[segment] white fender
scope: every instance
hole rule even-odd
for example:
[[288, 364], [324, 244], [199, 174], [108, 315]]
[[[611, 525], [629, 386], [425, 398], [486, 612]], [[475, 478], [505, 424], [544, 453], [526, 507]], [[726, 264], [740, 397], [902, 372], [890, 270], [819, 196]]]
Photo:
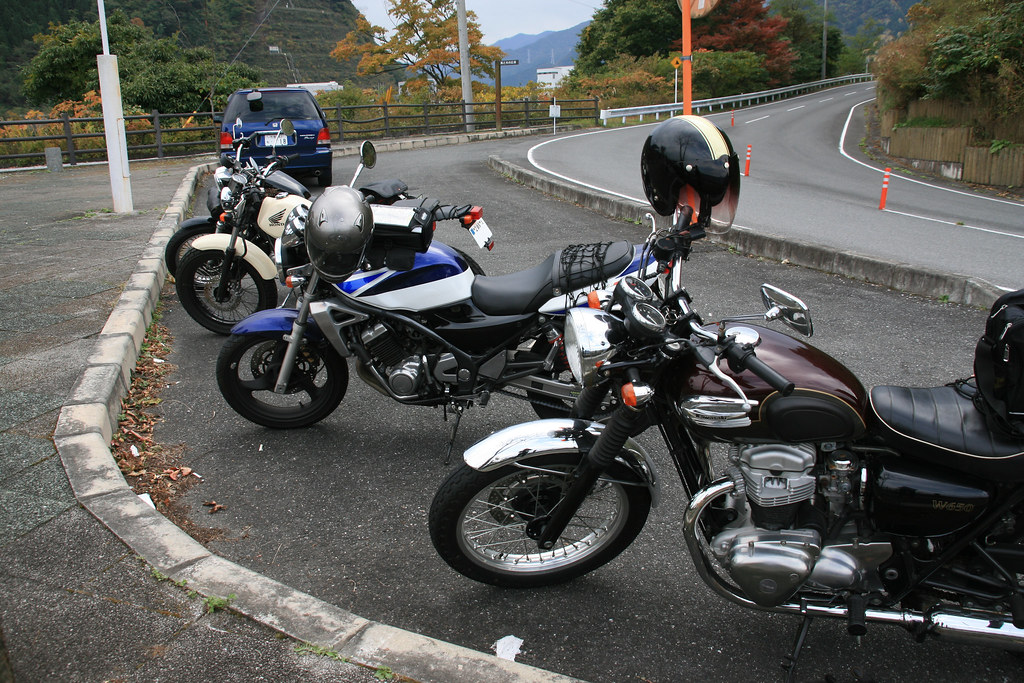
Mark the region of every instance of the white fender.
[[[262, 278], [266, 280], [277, 278], [277, 269], [273, 260], [255, 244], [242, 238], [237, 238], [235, 244], [236, 252], [246, 262], [253, 266]], [[193, 249], [225, 252], [230, 241], [231, 235], [226, 233], [215, 233], [201, 236], [190, 244]]]
[[[603, 423], [565, 418], [554, 418], [514, 425], [489, 435], [468, 448], [463, 455], [466, 464], [479, 471], [488, 471], [530, 458], [559, 453], [576, 453], [588, 449], [606, 427]], [[638, 443], [629, 437], [617, 459], [631, 469], [650, 490], [653, 505], [657, 506], [660, 496], [656, 468], [650, 457]], [[587, 448], [581, 448], [580, 442], [587, 444]]]

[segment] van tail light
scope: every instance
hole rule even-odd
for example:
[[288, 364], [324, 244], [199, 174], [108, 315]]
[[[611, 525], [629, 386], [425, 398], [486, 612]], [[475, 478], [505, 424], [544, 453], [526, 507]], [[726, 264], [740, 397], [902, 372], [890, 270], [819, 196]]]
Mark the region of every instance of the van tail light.
[[232, 144], [233, 140], [231, 133], [226, 131], [222, 131], [220, 135], [220, 147], [222, 151], [229, 150], [232, 148]]
[[316, 144], [319, 145], [330, 145], [331, 141], [330, 133], [328, 128], [324, 127], [319, 130], [317, 137]]

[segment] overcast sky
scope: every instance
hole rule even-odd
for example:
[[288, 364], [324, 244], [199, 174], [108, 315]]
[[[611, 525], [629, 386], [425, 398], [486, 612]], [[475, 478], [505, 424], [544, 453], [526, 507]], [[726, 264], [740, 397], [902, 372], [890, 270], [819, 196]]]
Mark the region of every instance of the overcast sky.
[[[594, 11], [602, 6], [604, 0], [466, 0], [467, 10], [475, 13], [484, 36], [483, 43], [490, 44], [520, 33], [531, 34], [567, 29], [592, 18]], [[367, 18], [371, 23], [388, 29], [394, 25], [386, 11], [389, 4], [387, 0], [353, 0], [354, 4]]]

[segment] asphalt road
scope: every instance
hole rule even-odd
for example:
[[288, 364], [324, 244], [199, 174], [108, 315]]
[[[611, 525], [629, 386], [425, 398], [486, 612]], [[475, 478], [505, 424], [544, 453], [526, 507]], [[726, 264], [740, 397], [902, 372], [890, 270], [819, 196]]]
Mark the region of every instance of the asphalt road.
[[[864, 134], [864, 109], [874, 98], [874, 85], [864, 82], [758, 106], [732, 114], [728, 111], [708, 116], [730, 136], [744, 171], [748, 144], [751, 148], [750, 175], [743, 178], [737, 224], [759, 231], [945, 271], [963, 273], [1011, 290], [1024, 287], [1024, 204], [984, 193], [965, 193], [963, 186], [895, 171], [890, 181], [885, 211], [878, 211], [885, 164], [871, 161], [858, 148]], [[529, 151], [535, 168], [644, 202], [639, 173], [639, 149], [655, 123], [564, 137]]]
[[[634, 545], [609, 565], [564, 586], [530, 591], [499, 590], [454, 574], [434, 553], [427, 534], [426, 513], [435, 490], [452, 466], [443, 462], [450, 427], [439, 410], [398, 405], [353, 378], [340, 409], [316, 426], [292, 432], [271, 431], [238, 418], [220, 397], [212, 370], [223, 339], [204, 331], [181, 310], [171, 292], [164, 318], [175, 338], [171, 360], [177, 367], [164, 394], [163, 421], [155, 436], [165, 444], [184, 444], [185, 459], [204, 479], [184, 500], [197, 524], [220, 528], [224, 536], [207, 544], [219, 555], [360, 615], [486, 652], [500, 638], [512, 634], [525, 640], [519, 661], [595, 682], [781, 680], [780, 665], [799, 624], [796, 618], [747, 611], [721, 600], [698, 580], [679, 531], [685, 501], [655, 432], [642, 438], [661, 469], [665, 497]], [[738, 256], [706, 244], [696, 250], [689, 265], [689, 289], [706, 319], [761, 310], [757, 289], [762, 282], [771, 282], [805, 298], [815, 317], [815, 344], [848, 364], [867, 384], [933, 385], [970, 375], [974, 344], [983, 327], [984, 311], [912, 297], [798, 268]], [[555, 249], [570, 243], [641, 237], [638, 226], [615, 222], [508, 182], [485, 167], [488, 153], [523, 153], [544, 138], [522, 142], [486, 142], [425, 150], [381, 153], [378, 167], [362, 176], [367, 180], [401, 176], [415, 189], [454, 203], [481, 203], [498, 242], [493, 253], [480, 252], [461, 229], [444, 225], [434, 238], [470, 251], [489, 274], [505, 273], [533, 265]], [[916, 645], [910, 635], [891, 627], [874, 626], [859, 644], [845, 634], [845, 624], [818, 621], [810, 632], [797, 680], [1012, 680], [1020, 676], [1020, 660], [1002, 651], [932, 642]], [[473, 407], [463, 418], [455, 452], [492, 431], [534, 417], [526, 404], [497, 395], [486, 408]], [[351, 159], [338, 159], [335, 177], [349, 178]], [[227, 508], [210, 516], [202, 503], [213, 499]]]

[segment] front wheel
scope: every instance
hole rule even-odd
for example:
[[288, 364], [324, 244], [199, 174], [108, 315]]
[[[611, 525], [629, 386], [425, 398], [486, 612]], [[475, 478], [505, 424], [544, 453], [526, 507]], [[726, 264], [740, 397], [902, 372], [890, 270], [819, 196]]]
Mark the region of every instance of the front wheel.
[[276, 393], [274, 389], [288, 344], [284, 340], [253, 335], [232, 335], [225, 343], [217, 359], [216, 375], [219, 388], [227, 403], [241, 416], [257, 424], [276, 429], [290, 429], [308, 426], [328, 416], [342, 401], [348, 385], [348, 368], [346, 362], [325, 343], [317, 344], [303, 338], [293, 366], [287, 387], [283, 393]]
[[552, 549], [542, 551], [530, 535], [539, 520], [546, 518], [562, 499], [580, 459], [579, 454], [556, 454], [528, 460], [487, 472], [477, 471], [464, 464], [458, 467], [442, 485], [434, 497], [429, 514], [429, 528], [434, 547], [444, 560], [458, 572], [477, 581], [503, 587], [537, 587], [565, 582], [604, 565], [630, 545], [645, 523], [651, 504], [650, 492], [642, 483], [631, 484], [635, 477], [624, 467], [616, 467], [596, 483]]
[[229, 281], [225, 297], [221, 300], [216, 296], [226, 253], [220, 251], [191, 249], [180, 260], [175, 277], [175, 289], [185, 311], [202, 326], [218, 334], [227, 335], [235, 324], [255, 312], [276, 307], [278, 300], [276, 279], [264, 280], [251, 264], [237, 257], [228, 272]]

